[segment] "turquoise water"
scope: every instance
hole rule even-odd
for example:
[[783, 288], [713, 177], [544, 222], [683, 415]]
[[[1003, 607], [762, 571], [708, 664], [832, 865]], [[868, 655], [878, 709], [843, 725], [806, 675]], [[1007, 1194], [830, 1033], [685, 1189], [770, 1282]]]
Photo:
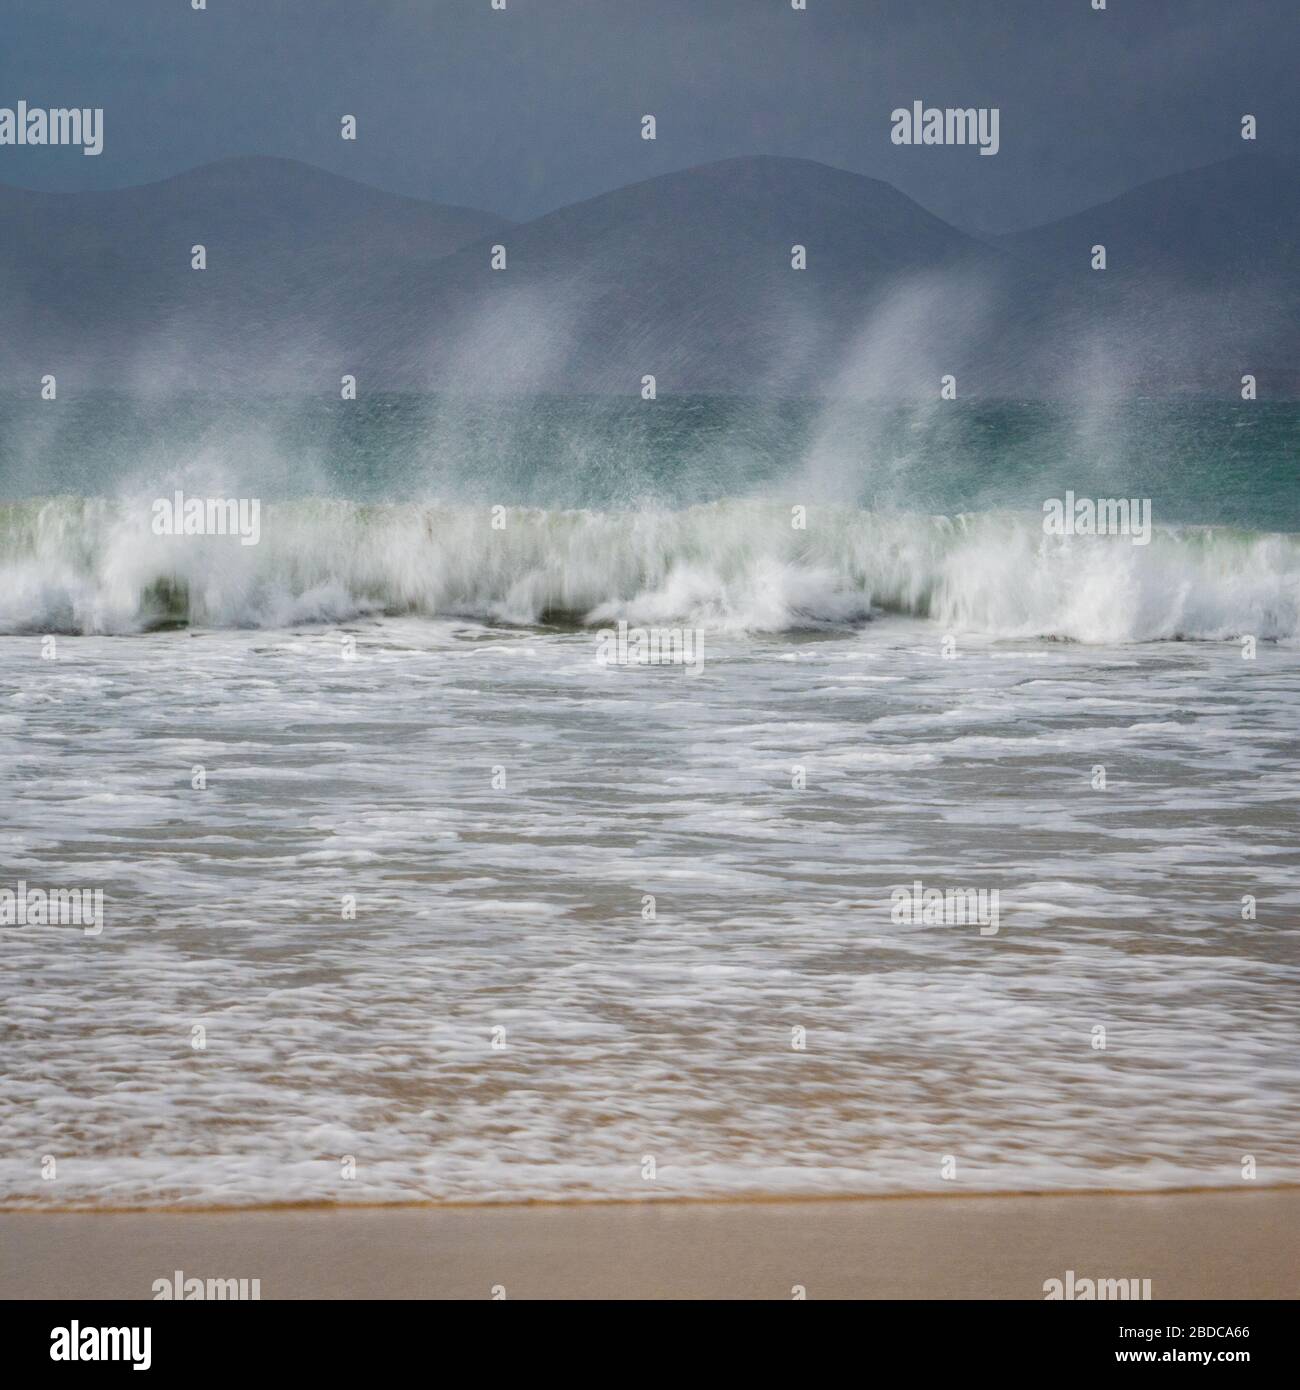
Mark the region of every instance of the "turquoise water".
[[[768, 1195], [1240, 1186], [1248, 1154], [1263, 1185], [1298, 1181], [1300, 978], [1300, 558], [1294, 406], [1134, 405], [1078, 411], [1001, 404], [886, 408], [714, 400], [465, 402], [401, 397], [357, 403], [145, 404], [105, 399], [5, 408], [0, 442], [0, 884], [102, 892], [102, 929], [5, 927], [0, 1030], [0, 1203], [36, 1206]], [[259, 540], [153, 532], [151, 505], [174, 491], [261, 500]], [[1041, 503], [1065, 493], [1151, 498], [1150, 537], [1045, 535]], [[603, 662], [599, 632], [619, 622], [697, 627], [698, 667]], [[998, 894], [998, 927], [895, 919], [895, 895], [920, 881], [935, 890]]]
[[317, 494], [362, 501], [415, 499], [559, 508], [674, 507], [767, 491], [791, 500], [952, 513], [1029, 505], [1063, 494], [1152, 498], [1156, 521], [1300, 532], [1300, 402], [1110, 401], [1064, 406], [1039, 403], [955, 402], [908, 406], [730, 398], [467, 400], [390, 394], [358, 400], [241, 401], [237, 407], [199, 397], [153, 401], [101, 395], [57, 402], [0, 402], [0, 497], [103, 496], [150, 486], [165, 492], [180, 478], [272, 499]]
[[[1096, 641], [1294, 637], [1300, 629], [1300, 488], [1296, 484], [1300, 405], [1143, 402], [1085, 404], [757, 402], [735, 398], [474, 400], [396, 395], [354, 402], [157, 400], [104, 397], [8, 406], [0, 421], [0, 631], [135, 632], [163, 625], [274, 626], [372, 614], [475, 617], [517, 623], [634, 620], [768, 631], [857, 623], [890, 611], [939, 620], [955, 631]], [[1043, 506], [1072, 492], [1079, 498], [1126, 498], [1150, 509], [1150, 540], [1047, 536]], [[181, 490], [189, 498], [243, 499], [262, 508], [256, 545], [215, 536], [156, 534], [154, 505]]]

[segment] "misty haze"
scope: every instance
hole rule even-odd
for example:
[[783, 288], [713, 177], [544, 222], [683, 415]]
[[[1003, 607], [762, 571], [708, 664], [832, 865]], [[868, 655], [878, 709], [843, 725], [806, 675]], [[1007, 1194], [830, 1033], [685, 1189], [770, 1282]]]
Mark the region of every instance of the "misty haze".
[[[0, 143], [0, 1180], [0, 1293], [22, 1298], [449, 1298], [1270, 1299], [1294, 1294], [1300, 981], [1300, 190], [1294, 5], [936, 1], [372, 2], [15, 6], [0, 74], [15, 139]], [[102, 112], [94, 158], [75, 139], [61, 111]]]

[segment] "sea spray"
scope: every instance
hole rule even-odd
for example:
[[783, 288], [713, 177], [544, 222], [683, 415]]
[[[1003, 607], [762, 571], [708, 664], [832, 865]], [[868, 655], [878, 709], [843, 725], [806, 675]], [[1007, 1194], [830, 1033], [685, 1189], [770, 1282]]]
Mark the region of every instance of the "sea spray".
[[632, 624], [740, 632], [842, 627], [893, 613], [934, 619], [947, 629], [1013, 637], [1049, 636], [1094, 643], [1193, 638], [1291, 639], [1300, 631], [1300, 538], [1291, 535], [1189, 527], [1154, 527], [1149, 545], [1133, 546], [1125, 536], [1045, 536], [1039, 515], [1010, 511], [944, 516], [832, 506], [808, 508], [804, 528], [792, 528], [790, 508], [777, 502], [725, 501], [674, 510], [599, 511], [502, 508], [485, 507], [353, 502], [319, 498], [267, 504], [262, 510], [260, 544], [245, 547], [224, 536], [154, 535], [145, 509], [133, 502], [59, 498], [0, 504], [0, 632], [132, 632], [168, 625], [275, 627], [304, 622], [330, 623], [373, 613], [476, 617], [506, 623]]

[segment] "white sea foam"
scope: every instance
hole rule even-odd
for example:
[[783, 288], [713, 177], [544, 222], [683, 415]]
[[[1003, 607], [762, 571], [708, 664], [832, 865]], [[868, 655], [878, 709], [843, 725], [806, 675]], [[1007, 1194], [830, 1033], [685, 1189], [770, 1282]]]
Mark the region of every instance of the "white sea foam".
[[136, 632], [174, 621], [210, 627], [276, 627], [376, 614], [463, 615], [529, 625], [557, 617], [600, 626], [622, 618], [642, 624], [681, 623], [724, 631], [768, 632], [849, 624], [890, 612], [934, 619], [950, 631], [1108, 643], [1183, 638], [1294, 639], [1300, 631], [1300, 536], [1200, 528], [1157, 528], [1150, 546], [1133, 547], [1122, 537], [1046, 537], [1036, 513], [994, 512], [949, 517], [811, 507], [805, 530], [792, 528], [790, 509], [778, 503], [732, 500], [683, 509], [617, 512], [506, 510], [504, 529], [493, 529], [489, 508], [303, 500], [265, 506], [262, 541], [246, 548], [225, 537], [154, 536], [145, 501], [58, 498], [0, 504], [0, 631]]
[[[105, 932], [4, 929], [0, 992], [0, 1202], [27, 1205], [420, 1200], [1242, 1185], [1242, 1154], [1254, 1155], [1262, 1184], [1297, 1181], [1300, 870], [1296, 852], [1300, 666], [1294, 646], [1263, 643], [1254, 662], [1226, 643], [1108, 646], [967, 637], [946, 661], [934, 623], [905, 616], [817, 634], [718, 633], [698, 681], [670, 668], [598, 666], [591, 631], [520, 629], [414, 616], [348, 621], [356, 657], [341, 658], [339, 629], [208, 631], [63, 638], [49, 661], [37, 635], [0, 638], [0, 834], [3, 880], [103, 887]], [[1000, 891], [1000, 932], [890, 922], [890, 889], [914, 881]], [[1107, 790], [1092, 789], [1093, 764], [1107, 766]]]

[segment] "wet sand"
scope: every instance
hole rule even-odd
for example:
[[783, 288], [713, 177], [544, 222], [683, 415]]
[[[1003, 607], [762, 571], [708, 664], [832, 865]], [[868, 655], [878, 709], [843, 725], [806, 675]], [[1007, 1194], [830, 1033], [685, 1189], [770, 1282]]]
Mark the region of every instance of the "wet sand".
[[1300, 1291], [1300, 1189], [1164, 1194], [861, 1199], [834, 1201], [300, 1209], [197, 1213], [0, 1212], [0, 1298], [153, 1298], [153, 1281], [174, 1276], [260, 1280], [261, 1298], [492, 1298], [497, 1288], [508, 1298], [791, 1298], [799, 1285], [809, 1298], [1043, 1299], [1045, 1281], [1056, 1277], [1150, 1279], [1153, 1298], [1294, 1298]]

